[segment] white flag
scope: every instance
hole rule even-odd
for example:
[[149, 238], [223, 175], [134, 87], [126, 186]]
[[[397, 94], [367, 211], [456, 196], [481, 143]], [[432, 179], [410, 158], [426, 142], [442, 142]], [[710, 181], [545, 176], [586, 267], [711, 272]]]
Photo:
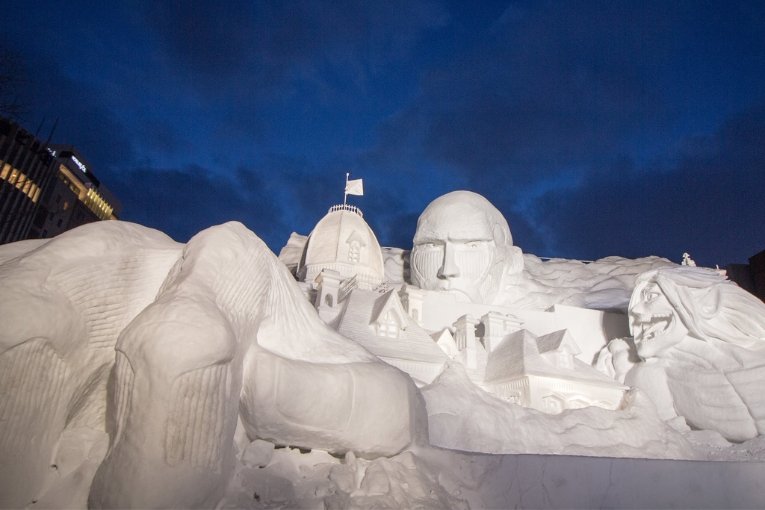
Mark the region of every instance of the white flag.
[[363, 179], [356, 179], [352, 180], [348, 180], [346, 183], [345, 192], [348, 195], [356, 195], [363, 196]]

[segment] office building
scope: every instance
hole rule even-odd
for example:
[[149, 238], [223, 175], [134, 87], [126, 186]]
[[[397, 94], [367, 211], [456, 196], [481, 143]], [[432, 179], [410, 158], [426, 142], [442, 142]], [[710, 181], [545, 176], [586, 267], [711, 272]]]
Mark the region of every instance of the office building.
[[55, 181], [55, 159], [48, 151], [44, 143], [12, 121], [0, 117], [0, 244], [21, 240], [29, 238], [33, 221], [38, 210], [43, 192]]
[[95, 175], [89, 162], [78, 150], [71, 146], [57, 145], [50, 146], [8, 119], [0, 118], [0, 244], [35, 238], [50, 238], [78, 226], [95, 221], [116, 219], [121, 209], [120, 203]]
[[116, 219], [121, 209], [121, 205], [108, 189], [95, 175], [90, 164], [83, 155], [72, 146], [56, 145], [47, 148], [55, 160], [56, 177], [44, 191], [30, 233], [30, 238], [49, 238], [81, 225], [96, 221]]

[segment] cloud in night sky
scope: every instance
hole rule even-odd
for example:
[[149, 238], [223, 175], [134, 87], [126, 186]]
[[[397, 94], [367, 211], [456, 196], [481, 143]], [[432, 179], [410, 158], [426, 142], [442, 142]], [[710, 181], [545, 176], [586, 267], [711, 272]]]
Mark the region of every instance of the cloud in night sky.
[[340, 201], [345, 171], [365, 179], [366, 196], [354, 199], [384, 245], [409, 247], [419, 212], [435, 197], [457, 188], [482, 192], [508, 216], [516, 242], [526, 251], [543, 255], [592, 259], [614, 254], [633, 256], [656, 254], [678, 260], [684, 250], [705, 265], [741, 261], [765, 247], [765, 230], [761, 228], [765, 135], [765, 38], [765, 6], [754, 2], [485, 2], [471, 7], [457, 2], [244, 2], [140, 2], [96, 6], [74, 1], [65, 7], [43, 1], [35, 10], [12, 5], [4, 19], [0, 45], [22, 56], [31, 83], [24, 94], [32, 110], [24, 120], [28, 130], [60, 118], [54, 142], [76, 144], [124, 205], [123, 218], [161, 229], [182, 242], [202, 228], [231, 219], [243, 221], [277, 252], [292, 230], [306, 234], [331, 205]]
[[[765, 202], [761, 199], [765, 165], [765, 107], [761, 106], [732, 117], [715, 134], [688, 140], [687, 145], [656, 164], [649, 171], [636, 169], [628, 159], [610, 166], [596, 179], [591, 179], [575, 190], [553, 191], [542, 198], [537, 213], [542, 224], [557, 224], [557, 239], [561, 246], [571, 247], [573, 257], [586, 257], [593, 253], [610, 253], [633, 257], [647, 254], [646, 246], [663, 251], [662, 255], [676, 257], [685, 251], [695, 254], [697, 261], [710, 265], [728, 263], [725, 257], [731, 245], [745, 253], [753, 254], [763, 248], [763, 219], [765, 215]], [[629, 231], [629, 236], [613, 237], [608, 232]]]

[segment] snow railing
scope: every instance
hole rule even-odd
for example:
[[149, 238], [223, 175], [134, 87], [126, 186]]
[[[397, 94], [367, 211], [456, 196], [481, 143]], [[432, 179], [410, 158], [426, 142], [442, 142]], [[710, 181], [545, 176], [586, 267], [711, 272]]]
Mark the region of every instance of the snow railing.
[[357, 214], [363, 218], [363, 214], [361, 210], [357, 207], [352, 205], [346, 204], [339, 204], [337, 205], [331, 206], [328, 212], [342, 211], [346, 211], [353, 212]]

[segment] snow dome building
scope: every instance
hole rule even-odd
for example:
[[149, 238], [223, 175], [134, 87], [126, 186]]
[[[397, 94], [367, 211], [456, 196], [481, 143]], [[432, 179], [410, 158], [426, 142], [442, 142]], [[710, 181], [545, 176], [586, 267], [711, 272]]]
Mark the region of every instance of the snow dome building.
[[297, 269], [297, 276], [299, 280], [311, 283], [324, 269], [335, 271], [344, 279], [354, 278], [359, 289], [372, 289], [383, 283], [384, 269], [381, 248], [374, 233], [363, 218], [361, 210], [354, 206], [343, 204], [330, 207], [328, 212], [317, 224], [309, 236]]

